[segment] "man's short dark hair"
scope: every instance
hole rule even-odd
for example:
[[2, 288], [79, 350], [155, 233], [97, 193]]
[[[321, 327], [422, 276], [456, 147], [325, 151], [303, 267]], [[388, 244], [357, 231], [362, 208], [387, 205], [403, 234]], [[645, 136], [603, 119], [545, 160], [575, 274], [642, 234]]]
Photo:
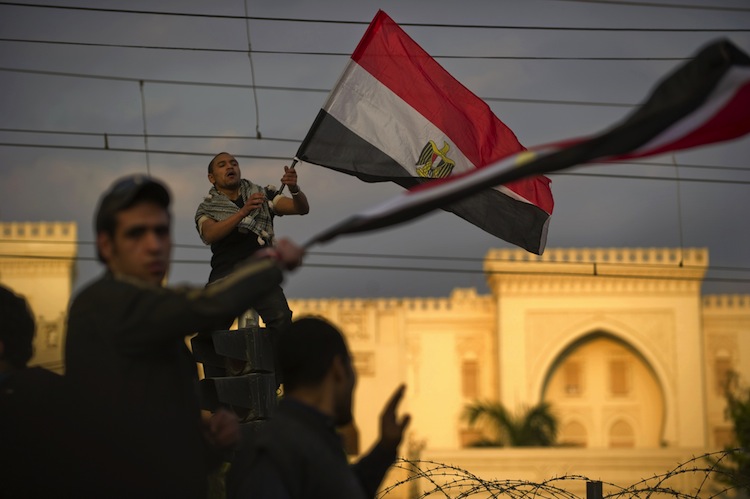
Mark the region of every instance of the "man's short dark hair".
[[230, 154], [226, 152], [219, 152], [211, 159], [208, 165], [208, 172], [210, 175], [213, 171], [213, 163], [217, 157], [223, 154]]
[[[170, 194], [165, 185], [155, 178], [145, 175], [137, 174], [123, 177], [114, 182], [108, 190], [100, 199], [94, 222], [96, 234], [103, 233], [113, 236], [115, 232], [117, 215], [119, 212], [129, 208], [141, 200], [150, 200], [156, 202], [167, 211], [170, 203]], [[99, 260], [104, 263], [102, 256], [98, 253]]]
[[278, 362], [283, 374], [284, 388], [286, 392], [292, 391], [299, 387], [308, 387], [317, 386], [323, 380], [335, 357], [339, 356], [344, 360], [349, 360], [349, 353], [343, 336], [339, 330], [328, 321], [320, 317], [306, 317], [294, 321], [289, 329], [281, 335], [278, 345]]
[[35, 321], [27, 302], [23, 297], [17, 295], [7, 288], [0, 286], [0, 315], [2, 322], [0, 326], [0, 340], [3, 344], [2, 358], [12, 365], [16, 369], [24, 368], [33, 355], [33, 341], [35, 330]]

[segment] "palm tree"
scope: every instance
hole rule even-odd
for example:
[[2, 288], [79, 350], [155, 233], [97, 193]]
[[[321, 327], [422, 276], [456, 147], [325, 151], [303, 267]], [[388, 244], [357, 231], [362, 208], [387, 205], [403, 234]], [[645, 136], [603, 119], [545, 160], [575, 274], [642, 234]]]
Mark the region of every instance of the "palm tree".
[[750, 454], [748, 450], [750, 446], [750, 388], [740, 386], [738, 372], [730, 371], [724, 388], [727, 401], [725, 416], [734, 423], [734, 441], [731, 446], [724, 447], [726, 454], [718, 459], [713, 457], [707, 458], [712, 465], [719, 481], [736, 488], [738, 492], [744, 491], [745, 497], [750, 497]]
[[477, 402], [465, 406], [463, 417], [472, 426], [481, 421], [491, 426], [496, 435], [494, 439], [485, 439], [473, 445], [478, 446], [509, 446], [513, 447], [532, 446], [553, 446], [556, 440], [558, 423], [549, 403], [544, 401], [532, 407], [524, 408], [519, 414], [513, 414], [499, 402]]

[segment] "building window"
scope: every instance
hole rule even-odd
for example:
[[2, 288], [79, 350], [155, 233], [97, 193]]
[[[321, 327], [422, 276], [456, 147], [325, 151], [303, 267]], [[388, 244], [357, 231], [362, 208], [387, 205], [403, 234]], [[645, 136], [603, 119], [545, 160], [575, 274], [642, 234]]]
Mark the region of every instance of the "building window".
[[721, 354], [716, 357], [714, 365], [714, 372], [716, 380], [715, 390], [718, 395], [724, 395], [731, 375], [732, 367], [731, 358], [727, 354], [721, 355]]
[[353, 351], [352, 354], [352, 361], [354, 369], [358, 376], [367, 377], [375, 376], [376, 372], [375, 357], [375, 352]]
[[565, 383], [564, 386], [565, 394], [568, 396], [577, 396], [581, 395], [583, 391], [582, 386], [582, 369], [581, 362], [577, 361], [567, 361], [564, 366], [563, 370]]
[[559, 441], [561, 445], [575, 447], [586, 447], [587, 443], [587, 435], [586, 430], [582, 424], [576, 421], [572, 421], [563, 425], [560, 432]]
[[463, 361], [461, 369], [462, 373], [462, 394], [465, 398], [476, 399], [479, 397], [479, 368], [477, 360], [470, 360], [468, 359]]
[[615, 422], [610, 429], [609, 436], [609, 448], [631, 448], [635, 446], [635, 437], [634, 432], [630, 424], [622, 420]]
[[629, 365], [627, 361], [623, 359], [616, 359], [609, 362], [610, 380], [610, 393], [615, 396], [626, 396], [630, 393]]

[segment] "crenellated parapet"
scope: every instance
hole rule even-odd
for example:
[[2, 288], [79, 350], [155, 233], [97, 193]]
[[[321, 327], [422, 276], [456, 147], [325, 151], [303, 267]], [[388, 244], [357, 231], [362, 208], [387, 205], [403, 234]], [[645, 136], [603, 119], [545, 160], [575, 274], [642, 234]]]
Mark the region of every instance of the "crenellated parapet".
[[73, 222], [10, 222], [8, 223], [0, 223], [0, 251], [5, 256], [34, 257], [42, 256], [59, 257], [74, 257], [77, 252], [77, 225]]
[[488, 295], [478, 295], [474, 288], [458, 288], [453, 290], [450, 297], [446, 298], [384, 298], [362, 299], [289, 299], [290, 307], [296, 312], [325, 315], [334, 311], [358, 311], [371, 310], [378, 312], [398, 310], [406, 312], [447, 313], [455, 312], [492, 313], [495, 305], [492, 297]]
[[679, 265], [681, 261], [684, 266], [690, 266], [705, 267], [708, 263], [708, 252], [706, 248], [549, 248], [541, 255], [536, 255], [521, 249], [492, 249], [488, 251], [485, 260], [485, 267], [493, 261], [504, 262], [537, 262], [592, 263], [596, 262], [603, 263]]
[[65, 335], [65, 319], [72, 288], [77, 250], [77, 225], [72, 222], [7, 222], [0, 225], [0, 282], [27, 298], [35, 316], [37, 328], [31, 365], [42, 365], [58, 372], [62, 371], [62, 347]]
[[484, 268], [492, 292], [546, 293], [567, 292], [577, 293], [610, 292], [614, 291], [628, 293], [655, 292], [698, 292], [708, 266], [708, 251], [704, 248], [553, 248], [547, 249], [541, 257], [519, 249], [492, 249], [485, 256]]
[[722, 295], [707, 295], [702, 298], [702, 311], [704, 316], [709, 317], [721, 316], [742, 317], [740, 316], [750, 317], [750, 295], [744, 294], [726, 294]]
[[14, 239], [30, 241], [75, 241], [77, 230], [76, 222], [0, 222], [0, 235], [3, 240], [8, 239]]
[[3, 255], [2, 268], [2, 273], [7, 276], [21, 274], [30, 276], [35, 275], [66, 275], [71, 273], [77, 251], [77, 225], [73, 222], [11, 222], [9, 223], [0, 223], [0, 255]]
[[703, 307], [704, 311], [726, 311], [730, 310], [743, 311], [750, 311], [750, 295], [740, 294], [725, 294], [723, 295], [707, 295], [703, 297]]

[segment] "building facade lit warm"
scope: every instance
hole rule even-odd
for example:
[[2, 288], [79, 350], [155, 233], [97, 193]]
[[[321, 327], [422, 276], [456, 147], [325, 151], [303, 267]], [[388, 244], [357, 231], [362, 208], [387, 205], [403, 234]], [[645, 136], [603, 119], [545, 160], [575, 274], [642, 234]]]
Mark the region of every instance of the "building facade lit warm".
[[75, 223], [48, 222], [20, 223], [0, 223], [0, 276], [1, 284], [26, 297], [35, 315], [37, 329], [34, 345], [34, 355], [31, 364], [45, 367], [59, 373], [63, 372], [63, 354], [67, 309], [75, 276], [75, 258], [77, 254], [77, 227]]
[[[731, 440], [731, 423], [724, 418], [723, 386], [731, 370], [750, 384], [750, 295], [701, 295], [701, 284], [709, 264], [707, 249], [641, 248], [549, 249], [541, 258], [521, 250], [489, 250], [484, 265], [491, 294], [481, 295], [474, 289], [456, 289], [445, 298], [292, 299], [289, 304], [297, 317], [312, 314], [326, 317], [346, 333], [359, 377], [354, 412], [363, 451], [376, 439], [380, 407], [401, 382], [408, 386], [403, 406], [413, 417], [404, 451], [420, 449], [420, 458], [457, 465], [487, 478], [542, 480], [554, 475], [577, 474], [625, 485], [668, 470], [694, 456], [721, 448]], [[0, 282], [28, 297], [39, 323], [35, 362], [57, 370], [61, 367], [65, 309], [69, 299], [74, 269], [75, 243], [75, 224], [18, 224], [0, 223], [0, 253], [15, 256], [0, 259]], [[481, 430], [469, 427], [462, 417], [465, 405], [477, 401], [498, 401], [513, 411], [548, 400], [560, 422], [559, 447], [551, 449], [471, 449]], [[691, 477], [681, 477], [684, 487], [692, 486]]]
[[[296, 315], [315, 314], [326, 317], [346, 331], [360, 376], [355, 415], [363, 444], [376, 439], [378, 410], [392, 389], [404, 381], [408, 386], [405, 407], [413, 416], [410, 440], [423, 446], [421, 458], [458, 465], [489, 478], [540, 480], [573, 473], [624, 485], [667, 471], [697, 455], [721, 448], [731, 440], [731, 423], [725, 419], [723, 387], [730, 371], [737, 371], [744, 382], [750, 382], [750, 295], [701, 296], [701, 285], [709, 262], [707, 249], [571, 248], [546, 250], [541, 258], [521, 250], [490, 250], [484, 264], [491, 295], [480, 295], [473, 289], [455, 289], [448, 298], [293, 300], [290, 304]], [[478, 400], [498, 401], [513, 411], [545, 401], [550, 402], [560, 422], [559, 448], [542, 450], [516, 449], [473, 449], [468, 446], [480, 435], [461, 418], [465, 405]], [[688, 489], [703, 477], [684, 475], [677, 480]]]

